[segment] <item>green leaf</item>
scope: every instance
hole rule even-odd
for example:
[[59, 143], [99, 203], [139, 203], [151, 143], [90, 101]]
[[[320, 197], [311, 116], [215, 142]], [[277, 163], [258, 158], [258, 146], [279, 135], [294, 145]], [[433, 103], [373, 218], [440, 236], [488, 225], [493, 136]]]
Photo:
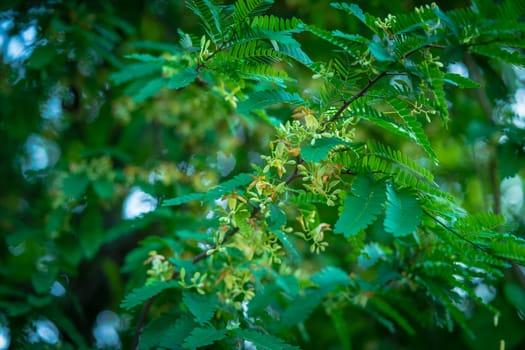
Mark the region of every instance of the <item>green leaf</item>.
[[213, 316], [217, 307], [217, 299], [212, 295], [200, 295], [195, 293], [189, 292], [183, 292], [183, 300], [184, 304], [188, 307], [189, 311], [195, 316], [195, 320], [200, 324], [208, 322]]
[[380, 43], [373, 41], [371, 41], [368, 46], [372, 54], [376, 59], [377, 60], [383, 62], [394, 62], [395, 60]]
[[251, 300], [249, 304], [248, 311], [251, 316], [257, 316], [265, 312], [268, 306], [275, 303], [281, 289], [275, 284], [270, 284], [268, 285], [264, 285], [257, 289], [255, 296]]
[[268, 9], [273, 2], [273, 0], [239, 0], [235, 2], [234, 9], [234, 13], [233, 13], [235, 20], [239, 23], [244, 22], [246, 18], [254, 16], [262, 13]]
[[385, 191], [385, 184], [379, 181], [375, 182], [371, 179], [363, 175], [359, 175], [354, 181], [352, 185], [352, 193], [348, 195], [345, 199], [342, 212], [334, 228], [334, 233], [344, 234], [345, 237], [356, 235], [360, 230], [365, 228], [373, 222], [375, 218], [382, 210], [386, 198]]
[[167, 43], [163, 43], [155, 41], [132, 41], [127, 43], [130, 48], [140, 50], [156, 51], [162, 54], [169, 53], [174, 55], [182, 52], [179, 46]]
[[267, 216], [267, 221], [270, 229], [275, 230], [279, 230], [282, 226], [286, 224], [286, 215], [278, 205], [272, 203], [271, 205], [270, 203], [270, 213], [268, 217]]
[[422, 124], [419, 121], [413, 114], [411, 109], [408, 104], [400, 99], [395, 98], [391, 98], [388, 102], [392, 107], [405, 122], [403, 126], [408, 132], [409, 137], [422, 147], [437, 165], [437, 156], [431, 146], [428, 138], [424, 131]]
[[521, 52], [517, 51], [509, 51], [501, 47], [496, 44], [490, 44], [488, 45], [483, 45], [473, 46], [469, 47], [470, 50], [478, 54], [486, 56], [495, 59], [500, 60], [506, 63], [514, 64], [520, 66], [525, 67], [525, 56]]
[[192, 349], [206, 346], [212, 344], [217, 341], [224, 339], [226, 336], [226, 329], [216, 329], [213, 327], [205, 327], [201, 328], [195, 328], [185, 340], [182, 348]]
[[147, 350], [158, 347], [162, 347], [174, 350], [177, 349], [182, 349], [182, 342], [196, 326], [195, 322], [189, 317], [184, 315], [181, 317], [169, 314], [156, 318], [146, 326], [143, 333], [140, 338], [139, 349], [142, 350]]
[[254, 180], [248, 173], [242, 173], [237, 175], [233, 178], [222, 183], [211, 189], [207, 192], [201, 193], [193, 193], [169, 199], [162, 202], [162, 206], [173, 206], [183, 204], [192, 201], [196, 200], [205, 201], [209, 201], [217, 199], [239, 187], [244, 186], [248, 184]]
[[250, 213], [247, 211], [240, 211], [236, 213], [235, 212], [234, 218], [240, 233], [244, 235], [249, 235], [253, 234], [253, 227], [249, 224], [247, 220], [250, 218]]
[[46, 66], [50, 64], [54, 59], [57, 53], [57, 48], [53, 47], [49, 45], [42, 45], [35, 48], [30, 57], [27, 63], [27, 67], [34, 69], [41, 69]]
[[460, 218], [455, 222], [454, 227], [459, 230], [464, 235], [476, 233], [486, 233], [496, 229], [505, 223], [506, 219], [504, 215], [500, 214], [488, 213], [482, 212], [480, 213], [472, 214]]
[[322, 138], [316, 141], [314, 145], [309, 144], [301, 148], [301, 155], [304, 160], [310, 162], [319, 162], [325, 159], [328, 155], [331, 150], [336, 146], [346, 144], [346, 142], [334, 137], [328, 138]]
[[352, 283], [347, 273], [339, 268], [331, 266], [327, 266], [312, 276], [311, 280], [318, 285], [320, 289], [324, 289], [329, 291], [338, 285], [348, 286]]
[[55, 281], [59, 271], [57, 267], [48, 265], [45, 271], [41, 271], [37, 270], [32, 273], [31, 280], [33, 286], [36, 292], [40, 294], [48, 294], [54, 281]]
[[299, 280], [298, 280], [296, 276], [292, 275], [280, 275], [276, 274], [276, 285], [280, 287], [290, 298], [295, 298], [298, 294], [300, 290]]
[[377, 242], [372, 242], [368, 244], [362, 249], [357, 261], [360, 268], [367, 269], [374, 265], [381, 259], [385, 257], [385, 253], [381, 247]]
[[292, 58], [301, 63], [305, 65], [309, 65], [313, 63], [313, 62], [305, 52], [297, 45], [280, 43], [278, 46], [277, 52]]
[[80, 349], [88, 349], [88, 346], [81, 332], [77, 329], [77, 325], [72, 321], [75, 319], [68, 318], [61, 310], [57, 308], [53, 308], [53, 310], [50, 314], [49, 317], [59, 328], [61, 330], [75, 343], [75, 348]]
[[126, 58], [135, 60], [148, 63], [153, 63], [162, 64], [160, 65], [167, 63], [168, 61], [167, 59], [163, 57], [155, 56], [148, 54], [138, 53], [134, 53], [125, 56]]
[[525, 169], [525, 164], [524, 149], [519, 149], [522, 147], [508, 142], [503, 144], [499, 144], [497, 148], [497, 156], [500, 176], [502, 179], [515, 176], [521, 169]]
[[423, 166], [401, 151], [392, 149], [386, 145], [380, 143], [370, 142], [368, 146], [371, 155], [386, 159], [397, 165], [391, 169], [395, 172], [402, 169], [414, 175], [418, 179], [425, 180], [429, 185], [437, 186], [434, 181], [434, 177], [431, 171]]
[[102, 198], [110, 198], [113, 194], [114, 187], [113, 182], [108, 179], [98, 179], [93, 182], [93, 188], [98, 196]]
[[75, 198], [75, 199], [81, 196], [85, 191], [89, 183], [89, 180], [85, 174], [70, 174], [64, 179], [63, 184], [63, 191], [65, 195]]
[[525, 264], [525, 240], [519, 237], [513, 235], [507, 234], [502, 234], [497, 241], [490, 242], [489, 247], [493, 255], [495, 255], [506, 259], [513, 260], [519, 264]]
[[38, 296], [31, 294], [29, 294], [27, 298], [27, 302], [32, 306], [35, 308], [42, 308], [47, 306], [51, 304], [53, 296], [49, 294], [45, 296]]
[[223, 37], [222, 32], [221, 16], [221, 7], [217, 6], [212, 0], [194, 0], [186, 2], [186, 6], [191, 10], [201, 19], [201, 23], [204, 27], [206, 32], [215, 43]]
[[32, 309], [32, 308], [26, 301], [22, 302], [10, 301], [6, 301], [0, 300], [0, 308], [6, 312], [9, 317], [16, 317], [29, 313]]
[[402, 190], [396, 193], [393, 186], [389, 185], [387, 188], [387, 200], [386, 215], [384, 223], [386, 231], [391, 233], [396, 237], [406, 236], [414, 232], [420, 224], [422, 211], [417, 198], [415, 194], [408, 190]]
[[354, 16], [358, 19], [370, 29], [377, 34], [377, 29], [374, 23], [377, 19], [375, 17], [367, 13], [364, 13], [360, 7], [355, 4], [339, 3], [331, 3], [331, 6], [337, 9], [342, 10]]
[[328, 313], [331, 319], [339, 339], [339, 342], [343, 350], [351, 350], [350, 333], [347, 326], [347, 322], [344, 316], [343, 317], [343, 312], [339, 309], [334, 308]]
[[88, 206], [82, 215], [79, 226], [79, 232], [77, 244], [80, 246], [85, 257], [89, 259], [93, 258], [93, 257], [104, 242], [105, 236], [104, 224], [103, 221], [102, 214], [99, 207], [95, 206]]
[[159, 294], [163, 291], [167, 289], [175, 288], [180, 287], [176, 281], [170, 281], [168, 282], [158, 282], [140, 287], [134, 289], [129, 293], [125, 297], [120, 306], [125, 309], [129, 310], [137, 306], [142, 304], [151, 298]]
[[245, 341], [248, 341], [254, 345], [256, 349], [265, 350], [292, 350], [299, 349], [298, 347], [287, 344], [281, 339], [274, 336], [270, 334], [261, 333], [251, 329], [235, 329], [235, 336]]
[[151, 80], [136, 93], [132, 98], [133, 102], [138, 103], [136, 102], [141, 102], [155, 95], [159, 90], [165, 86], [166, 86], [167, 80], [164, 78], [158, 78]]
[[124, 67], [122, 71], [117, 72], [110, 74], [110, 79], [117, 85], [133, 80], [146, 77], [151, 75], [155, 75], [159, 76], [161, 73], [161, 68], [159, 65], [150, 63], [133, 63], [135, 64], [130, 64]]
[[191, 230], [186, 230], [182, 229], [184, 230], [177, 230], [175, 233], [176, 236], [181, 239], [186, 240], [190, 239], [191, 240], [205, 240], [210, 239], [210, 234], [208, 233], [204, 233]]
[[514, 283], [506, 283], [504, 289], [504, 293], [507, 300], [511, 302], [520, 312], [525, 313], [525, 293], [522, 287]]
[[444, 77], [445, 82], [461, 88], [476, 88], [480, 87], [480, 84], [470, 79], [454, 73], [446, 73]]
[[193, 82], [197, 77], [198, 76], [198, 72], [193, 68], [188, 68], [170, 77], [168, 81], [167, 86], [169, 89], [179, 89], [187, 86]]
[[280, 321], [283, 325], [288, 326], [292, 326], [304, 321], [309, 317], [314, 310], [318, 307], [322, 300], [323, 294], [316, 291], [314, 291], [296, 298], [295, 298], [285, 311], [281, 315]]
[[238, 109], [239, 113], [246, 114], [252, 111], [257, 110], [265, 109], [265, 108], [276, 104], [285, 102], [290, 103], [294, 105], [299, 105], [305, 102], [303, 100], [297, 93], [290, 93], [286, 91], [280, 90], [263, 90], [250, 94], [249, 98], [245, 101], [241, 101], [238, 105]]
[[286, 233], [283, 232], [279, 230], [273, 230], [272, 232], [277, 236], [279, 240], [286, 250], [290, 255], [292, 263], [299, 264], [301, 260], [301, 255], [289, 239]]
[[283, 59], [282, 55], [278, 53], [275, 49], [271, 48], [262, 47], [258, 41], [249, 41], [240, 43], [234, 46], [229, 53], [229, 56], [234, 59], [247, 59], [252, 61], [255, 63], [269, 64], [282, 61]]
[[395, 321], [397, 325], [401, 327], [410, 335], [414, 335], [415, 331], [403, 315], [400, 314], [397, 310], [382, 299], [378, 297], [374, 297], [369, 300], [369, 303], [391, 319]]

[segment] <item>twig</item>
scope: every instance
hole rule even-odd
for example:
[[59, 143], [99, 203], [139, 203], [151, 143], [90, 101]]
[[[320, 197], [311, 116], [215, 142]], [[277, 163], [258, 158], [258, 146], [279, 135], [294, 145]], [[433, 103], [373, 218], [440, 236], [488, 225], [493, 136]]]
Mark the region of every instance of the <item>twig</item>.
[[358, 93], [348, 100], [344, 101], [343, 105], [341, 106], [327, 123], [333, 122], [341, 118], [342, 114], [353, 102], [362, 97], [365, 96], [367, 91], [376, 83], [382, 78], [386, 76], [406, 75], [408, 73], [400, 72], [395, 72], [383, 71], [372, 79], [368, 81], [368, 82]]
[[[344, 103], [336, 112], [328, 122], [329, 123], [338, 120], [346, 109], [356, 100], [364, 96], [369, 89], [378, 81], [384, 77], [390, 75], [398, 75], [407, 73], [400, 73], [384, 71], [380, 73], [372, 79], [355, 95]], [[147, 316], [157, 296], [154, 296], [146, 301], [141, 311], [140, 316], [135, 331], [132, 349], [138, 350], [138, 346]], [[213, 58], [214, 56], [225, 48], [227, 42], [223, 42], [216, 50], [205, 58], [202, 62], [198, 63], [195, 69], [198, 72], [205, 66], [206, 62]], [[294, 169], [291, 175], [286, 179], [285, 184], [288, 185], [300, 177], [298, 167], [303, 161], [298, 155]], [[209, 255], [208, 250], [200, 253], [192, 258], [192, 263], [196, 264], [202, 260], [206, 259]], [[239, 231], [239, 227], [233, 227], [225, 236], [221, 244], [223, 244]], [[443, 48], [438, 45], [430, 44], [420, 48], [415, 49], [405, 54], [402, 58], [406, 58], [423, 48], [432, 47]], [[260, 207], [256, 206], [250, 215], [253, 217], [260, 211]], [[178, 278], [180, 274], [178, 271], [173, 274], [172, 279]], [[451, 230], [438, 220], [434, 219], [440, 224]], [[462, 237], [471, 244], [475, 244]], [[211, 249], [217, 248], [214, 244]], [[452, 231], [455, 234], [459, 236], [457, 233]]]
[[332, 118], [328, 121], [329, 123], [333, 122], [337, 120], [341, 117], [343, 112], [355, 101], [361, 97], [378, 81], [389, 73], [385, 71], [386, 72], [382, 72], [372, 79], [368, 81], [368, 82], [358, 93], [348, 100], [344, 101], [343, 105], [339, 108]]
[[[359, 92], [350, 99], [344, 102], [334, 115], [328, 122], [333, 122], [339, 119], [348, 106], [356, 100], [363, 96], [375, 83], [385, 76], [390, 75], [406, 75], [406, 72], [400, 73], [384, 71], [379, 74], [368, 82]], [[429, 48], [433, 48], [446, 49], [446, 47], [441, 45], [433, 44], [428, 44], [421, 47], [412, 50], [404, 54], [400, 59], [405, 59], [409, 57], [417, 52], [422, 49]]]
[[288, 185], [298, 178], [300, 178], [298, 167], [298, 165], [304, 162], [304, 160], [299, 156], [297, 156], [295, 165], [294, 169], [292, 173], [287, 179], [285, 182], [286, 185]]
[[405, 59], [414, 54], [420, 50], [426, 48], [431, 48], [446, 49], [446, 46], [435, 44], [428, 44], [421, 47], [413, 49], [414, 50], [409, 51], [400, 58]]
[[133, 341], [132, 349], [138, 350], [140, 348], [138, 348], [140, 337], [143, 331], [145, 321], [151, 307], [155, 300], [156, 300], [157, 296], [154, 296], [147, 300], [142, 309], [140, 315], [135, 331], [135, 333]]
[[[134, 336], [132, 349], [138, 350], [139, 343], [143, 330], [147, 315], [157, 297], [158, 296], [153, 296], [146, 301], [141, 311], [139, 319], [136, 327]], [[209, 250], [205, 250], [192, 258], [192, 263], [195, 264], [205, 259], [212, 254], [208, 254]], [[225, 235], [221, 243], [221, 245], [228, 241], [229, 239], [239, 231], [239, 227], [234, 227]], [[253, 217], [260, 211], [260, 207], [256, 206], [250, 216]], [[180, 276], [180, 272], [176, 271], [172, 276], [172, 279], [176, 279]], [[214, 249], [218, 246], [214, 244], [211, 249]]]

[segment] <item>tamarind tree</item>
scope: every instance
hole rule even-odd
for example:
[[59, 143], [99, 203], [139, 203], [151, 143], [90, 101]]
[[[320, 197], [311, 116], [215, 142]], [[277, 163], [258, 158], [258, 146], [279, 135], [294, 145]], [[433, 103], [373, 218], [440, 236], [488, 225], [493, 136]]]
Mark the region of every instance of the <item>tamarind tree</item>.
[[[523, 326], [525, 245], [522, 215], [502, 203], [501, 180], [523, 176], [524, 132], [514, 111], [492, 85], [508, 86], [525, 64], [525, 4], [518, 0], [496, 2], [477, 0], [464, 8], [444, 10], [436, 3], [377, 17], [356, 4], [338, 2], [329, 4], [342, 20], [338, 28], [280, 15], [269, 0], [238, 0], [233, 3], [193, 0], [185, 4], [199, 25], [177, 29], [177, 39], [169, 42], [133, 41], [115, 53], [119, 33], [133, 30], [123, 22], [107, 19], [108, 30], [93, 23], [101, 39], [96, 54], [113, 66], [98, 78], [112, 86], [107, 94], [106, 116], [90, 120], [89, 110], [71, 112], [70, 125], [48, 126], [48, 132], [77, 134], [88, 146], [80, 145], [72, 136], [61, 146], [64, 157], [49, 169], [31, 170], [25, 178], [47, 198], [32, 215], [45, 217], [20, 230], [24, 215], [5, 216], [0, 223], [5, 231], [3, 266], [36, 265], [18, 277], [13, 269], [0, 269], [4, 280], [0, 308], [20, 335], [28, 332], [24, 322], [40, 312], [52, 319], [65, 334], [58, 346], [89, 348], [90, 340], [78, 331], [68, 308], [78, 307], [76, 296], [58, 306], [47, 291], [65, 275], [77, 276], [71, 290], [81, 287], [90, 261], [100, 260], [107, 276], [123, 273], [128, 277], [112, 277], [111, 295], [127, 323], [122, 328], [125, 349], [164, 349], [233, 348], [243, 349], [352, 348], [417, 348], [429, 345], [482, 348], [517, 348], [525, 341], [516, 329]], [[119, 217], [119, 206], [131, 187], [150, 193], [151, 212], [124, 220]], [[30, 56], [28, 66], [43, 75], [51, 53], [42, 45]], [[74, 79], [61, 93], [76, 102], [75, 84], [90, 74]], [[454, 187], [461, 167], [469, 167], [463, 189]], [[467, 196], [485, 183], [488, 191], [474, 199]], [[103, 258], [120, 241], [119, 258]], [[28, 297], [16, 289], [27, 281], [32, 294]], [[2, 86], [2, 103], [9, 101], [9, 87]], [[93, 40], [87, 33], [63, 31]]]

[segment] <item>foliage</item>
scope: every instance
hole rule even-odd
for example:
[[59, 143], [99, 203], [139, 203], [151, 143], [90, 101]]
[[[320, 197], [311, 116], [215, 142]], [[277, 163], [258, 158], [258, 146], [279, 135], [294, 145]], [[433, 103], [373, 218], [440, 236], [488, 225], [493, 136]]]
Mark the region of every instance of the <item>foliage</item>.
[[[523, 273], [519, 265], [525, 265], [525, 245], [522, 215], [501, 202], [501, 178], [524, 175], [521, 167], [498, 164], [500, 154], [523, 163], [524, 132], [505, 109], [492, 106], [498, 96], [488, 79], [506, 84], [512, 65], [524, 66], [525, 9], [519, 0], [500, 3], [478, 0], [468, 8], [445, 10], [434, 4], [379, 18], [362, 10], [357, 4], [332, 3], [339, 16], [360, 30], [351, 32], [270, 14], [274, 1], [239, 0], [232, 4], [194, 0], [186, 5], [202, 27], [177, 30], [179, 41], [166, 43], [131, 40], [120, 48], [121, 36], [133, 36], [131, 26], [115, 17], [84, 17], [88, 33], [72, 25], [74, 18], [48, 20], [49, 37], [86, 40], [91, 51], [77, 54], [78, 74], [57, 84], [45, 79], [70, 60], [63, 40], [55, 40], [56, 51], [37, 46], [15, 80], [16, 62], [8, 68], [12, 80], [0, 86], [1, 104], [23, 105], [22, 93], [41, 83], [51, 100], [57, 93], [67, 118], [33, 118], [28, 125], [19, 126], [11, 107], [3, 107], [2, 130], [10, 147], [21, 148], [30, 126], [60, 143], [61, 156], [39, 169], [21, 156], [8, 171], [10, 189], [0, 202], [3, 209], [0, 225], [4, 231], [0, 309], [10, 322], [17, 345], [40, 341], [29, 328], [39, 316], [52, 320], [65, 335], [49, 346], [88, 348], [89, 336], [81, 333], [84, 316], [79, 307], [101, 297], [89, 289], [109, 288], [111, 303], [132, 321], [122, 329], [124, 348], [145, 349], [247, 348], [284, 349], [331, 347], [362, 348], [387, 334], [393, 348], [419, 347], [444, 329], [463, 335], [453, 345], [520, 347], [525, 339], [509, 330], [480, 345], [488, 319], [509, 328], [517, 323], [514, 308], [523, 314]], [[472, 116], [465, 137], [486, 151], [491, 195], [459, 204], [451, 173], [481, 154], [459, 155], [456, 164], [443, 145], [444, 139], [457, 136], [465, 112], [472, 109], [469, 89], [476, 91], [478, 120]], [[122, 220], [119, 206], [135, 187], [151, 195], [149, 212]], [[98, 92], [81, 68], [85, 65], [102, 73], [91, 79], [113, 84], [111, 91]], [[300, 41], [309, 36], [331, 49], [321, 56]], [[446, 70], [458, 61], [464, 62], [469, 78]], [[106, 275], [107, 284], [97, 284], [81, 283], [95, 273]], [[49, 292], [60, 285], [68, 297], [56, 304]], [[72, 6], [49, 4], [66, 13], [90, 13], [87, 6], [72, 12]], [[502, 282], [512, 267], [518, 282]], [[465, 169], [467, 190], [475, 176]], [[6, 161], [14, 151], [8, 148], [1, 155]], [[479, 291], [497, 289], [495, 298]], [[90, 107], [79, 110], [79, 100]], [[87, 85], [79, 94], [77, 84]], [[93, 118], [93, 108], [102, 110]]]

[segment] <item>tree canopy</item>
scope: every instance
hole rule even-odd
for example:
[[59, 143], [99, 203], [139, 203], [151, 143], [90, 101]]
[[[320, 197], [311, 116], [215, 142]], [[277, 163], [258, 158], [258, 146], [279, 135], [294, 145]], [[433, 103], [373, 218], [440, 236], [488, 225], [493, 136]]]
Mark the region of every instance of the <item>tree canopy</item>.
[[521, 0], [423, 3], [409, 1], [363, 3], [253, 0], [219, 2], [210, 0], [135, 2], [124, 3], [99, 1], [8, 1], [0, 5], [0, 52], [2, 56], [0, 95], [1, 136], [0, 257], [0, 348], [90, 349], [99, 348], [148, 349], [420, 349], [519, 349], [525, 345], [523, 326], [525, 314], [525, 214], [523, 180], [525, 173], [525, 5]]

